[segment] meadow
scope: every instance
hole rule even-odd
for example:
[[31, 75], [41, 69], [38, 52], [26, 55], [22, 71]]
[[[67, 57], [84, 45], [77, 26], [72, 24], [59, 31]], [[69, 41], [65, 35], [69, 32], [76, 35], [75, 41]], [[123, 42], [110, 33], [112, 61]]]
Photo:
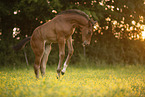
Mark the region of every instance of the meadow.
[[0, 97], [97, 97], [95, 96], [104, 97], [115, 97], [132, 96], [136, 96], [145, 97], [145, 66], [143, 65], [128, 65], [124, 66], [120, 65], [95, 65], [97, 64], [92, 65], [88, 63], [87, 62], [87, 65], [74, 64], [76, 65], [71, 64], [67, 69], [66, 74], [59, 79], [56, 79], [56, 70], [57, 66], [56, 65], [52, 66], [47, 66], [46, 72], [46, 76], [42, 78], [41, 76], [39, 80], [36, 80], [32, 66], [26, 67], [27, 66], [19, 67], [10, 66], [4, 67], [0, 67]]

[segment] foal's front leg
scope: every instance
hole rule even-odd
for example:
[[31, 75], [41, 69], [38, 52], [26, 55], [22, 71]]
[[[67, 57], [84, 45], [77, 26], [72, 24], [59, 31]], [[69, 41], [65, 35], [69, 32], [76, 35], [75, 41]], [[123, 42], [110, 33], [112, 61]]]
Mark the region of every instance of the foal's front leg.
[[67, 41], [68, 53], [68, 54], [67, 58], [64, 64], [63, 70], [61, 72], [63, 76], [65, 72], [67, 67], [72, 55], [73, 55], [74, 50], [73, 47], [72, 43], [72, 39], [71, 35]]
[[59, 45], [59, 61], [57, 71], [57, 78], [61, 77], [60, 76], [61, 67], [62, 65], [65, 54], [65, 41], [62, 41], [58, 43]]

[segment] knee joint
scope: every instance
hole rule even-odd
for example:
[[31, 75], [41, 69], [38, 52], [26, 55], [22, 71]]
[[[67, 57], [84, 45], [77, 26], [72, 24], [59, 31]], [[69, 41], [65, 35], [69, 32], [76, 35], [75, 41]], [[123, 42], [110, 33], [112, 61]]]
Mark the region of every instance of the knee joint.
[[59, 54], [59, 57], [64, 57], [65, 55], [65, 53], [63, 52]]
[[73, 55], [74, 50], [73, 49], [68, 52], [70, 53], [68, 54]]

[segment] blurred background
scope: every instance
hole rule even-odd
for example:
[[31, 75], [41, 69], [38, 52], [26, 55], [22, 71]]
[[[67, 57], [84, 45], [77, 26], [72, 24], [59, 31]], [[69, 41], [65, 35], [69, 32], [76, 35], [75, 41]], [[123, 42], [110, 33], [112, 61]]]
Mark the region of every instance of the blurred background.
[[[145, 64], [145, 19], [144, 21], [145, 15], [145, 0], [0, 0], [0, 66], [15, 65], [21, 65], [22, 63], [26, 64], [25, 56], [24, 51], [27, 55], [30, 66], [34, 61], [34, 55], [29, 42], [26, 46], [25, 49], [17, 52], [13, 51], [12, 47], [20, 41], [25, 38], [32, 35], [34, 29], [40, 25], [52, 19], [56, 15], [60, 12], [69, 9], [78, 9], [83, 11], [88, 14], [89, 17], [99, 22], [94, 27], [94, 31], [91, 42], [90, 46], [87, 46], [85, 50], [86, 55], [85, 56], [86, 59], [96, 63], [97, 64], [104, 62], [108, 64]], [[73, 35], [74, 55], [72, 56], [71, 63], [74, 64], [79, 61], [84, 59], [84, 49], [83, 49], [81, 36], [78, 28]], [[52, 50], [49, 57], [48, 65], [57, 64], [58, 62], [58, 44], [52, 44]], [[66, 57], [67, 55], [67, 48], [66, 50]]]

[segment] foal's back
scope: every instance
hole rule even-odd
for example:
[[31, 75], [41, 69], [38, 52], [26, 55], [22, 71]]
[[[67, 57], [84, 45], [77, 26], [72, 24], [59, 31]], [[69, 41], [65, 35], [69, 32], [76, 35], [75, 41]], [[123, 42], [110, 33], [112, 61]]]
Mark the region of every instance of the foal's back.
[[54, 18], [50, 21], [49, 21], [38, 27], [34, 30], [32, 36], [32, 40], [34, 38], [39, 39], [37, 38], [41, 38], [42, 41], [53, 42], [57, 42], [57, 35], [56, 30], [57, 26], [56, 28], [57, 21], [60, 19], [57, 17]]

